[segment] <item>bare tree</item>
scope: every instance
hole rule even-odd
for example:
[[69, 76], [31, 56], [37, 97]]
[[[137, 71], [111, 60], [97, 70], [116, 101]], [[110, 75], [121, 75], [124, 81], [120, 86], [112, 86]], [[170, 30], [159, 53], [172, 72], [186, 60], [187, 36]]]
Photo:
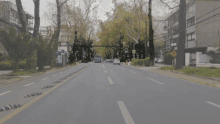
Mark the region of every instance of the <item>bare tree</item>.
[[38, 37], [39, 35], [39, 31], [40, 21], [39, 12], [39, 8], [40, 0], [33, 0], [35, 7], [35, 12], [34, 10], [35, 14], [35, 21], [34, 28], [33, 37]]
[[21, 32], [27, 32], [28, 34], [28, 25], [26, 19], [26, 15], [23, 9], [22, 3], [21, 0], [16, 0], [16, 4], [18, 12], [19, 18], [20, 21], [22, 25], [22, 29]]

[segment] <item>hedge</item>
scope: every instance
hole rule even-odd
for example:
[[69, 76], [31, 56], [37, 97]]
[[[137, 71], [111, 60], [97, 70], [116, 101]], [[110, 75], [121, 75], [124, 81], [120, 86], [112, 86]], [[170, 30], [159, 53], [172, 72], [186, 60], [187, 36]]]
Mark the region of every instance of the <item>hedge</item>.
[[171, 54], [171, 52], [169, 52], [165, 54], [164, 59], [164, 64], [168, 65], [172, 65], [172, 61], [173, 57]]
[[[0, 70], [13, 70], [14, 67], [11, 65], [11, 61], [1, 61], [0, 64]], [[24, 69], [26, 64], [26, 60], [25, 60], [21, 62], [19, 68], [20, 69]]]
[[132, 65], [145, 66], [150, 66], [150, 57], [148, 57], [144, 59], [132, 59], [131, 61]]

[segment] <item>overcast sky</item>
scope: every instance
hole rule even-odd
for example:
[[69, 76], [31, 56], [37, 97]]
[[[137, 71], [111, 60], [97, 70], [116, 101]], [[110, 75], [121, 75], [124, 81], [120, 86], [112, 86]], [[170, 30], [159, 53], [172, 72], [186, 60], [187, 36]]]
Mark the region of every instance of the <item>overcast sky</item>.
[[[101, 3], [100, 7], [99, 5], [99, 10], [97, 14], [99, 19], [103, 20], [103, 21], [107, 19], [105, 13], [111, 11], [112, 9], [110, 8], [114, 8], [114, 6], [112, 2], [112, 0], [96, 0], [100, 2], [95, 3], [98, 4], [101, 2]], [[153, 16], [162, 16], [167, 15], [169, 11], [168, 8], [163, 5], [162, 4], [159, 0], [153, 0]], [[40, 0], [40, 10], [41, 24], [39, 25], [43, 26], [50, 25], [43, 17], [44, 12], [47, 11], [46, 7], [48, 3], [46, 2], [54, 2], [55, 4], [55, 0]], [[34, 17], [34, 5], [33, 0], [21, 0], [22, 2], [22, 4], [26, 11], [33, 15]], [[84, 0], [76, 0], [77, 6], [80, 6], [80, 8], [84, 8], [83, 1]], [[117, 2], [130, 1], [128, 0], [117, 0]], [[69, 0], [70, 2], [74, 2], [74, 0]], [[160, 18], [158, 19], [162, 19], [164, 18]]]

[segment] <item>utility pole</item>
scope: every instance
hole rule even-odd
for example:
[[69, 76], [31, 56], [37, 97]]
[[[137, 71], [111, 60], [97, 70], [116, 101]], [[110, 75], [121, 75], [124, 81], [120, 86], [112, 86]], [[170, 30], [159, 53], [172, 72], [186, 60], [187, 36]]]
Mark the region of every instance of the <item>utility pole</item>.
[[219, 30], [218, 30], [219, 42], [219, 52], [220, 50], [220, 39]]

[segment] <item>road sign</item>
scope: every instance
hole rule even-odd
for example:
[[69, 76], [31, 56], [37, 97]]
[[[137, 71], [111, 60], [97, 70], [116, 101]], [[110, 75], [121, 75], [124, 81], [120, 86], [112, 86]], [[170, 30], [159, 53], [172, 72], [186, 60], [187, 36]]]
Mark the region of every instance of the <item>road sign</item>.
[[56, 53], [54, 54], [59, 55], [59, 52], [57, 51], [54, 52]]
[[136, 52], [136, 50], [132, 50], [132, 53], [135, 54]]
[[170, 54], [174, 57], [176, 57], [177, 54], [176, 51], [174, 51]]
[[63, 50], [61, 50], [61, 55], [65, 55], [65, 51]]
[[128, 48], [125, 48], [125, 53], [129, 52], [128, 51]]

